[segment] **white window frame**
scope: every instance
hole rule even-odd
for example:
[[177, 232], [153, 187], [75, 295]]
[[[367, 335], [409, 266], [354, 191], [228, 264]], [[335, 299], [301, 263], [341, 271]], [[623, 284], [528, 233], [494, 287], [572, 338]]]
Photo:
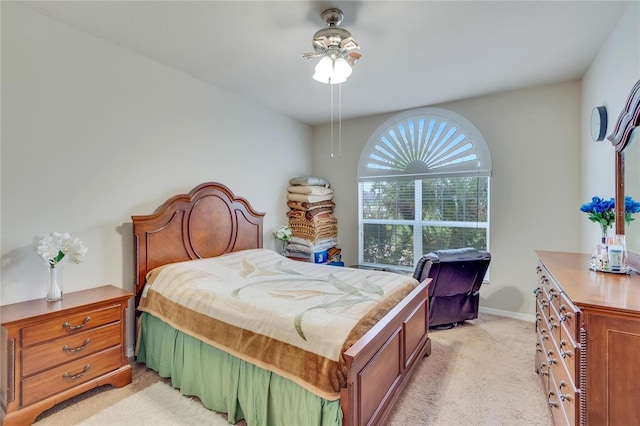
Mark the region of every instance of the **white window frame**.
[[[451, 111], [439, 108], [427, 107], [403, 112], [391, 118], [377, 128], [362, 151], [358, 167], [358, 263], [383, 268], [391, 267], [410, 272], [412, 268], [365, 262], [363, 249], [364, 233], [363, 228], [365, 224], [375, 224], [408, 225], [413, 226], [413, 246], [414, 266], [424, 253], [422, 247], [422, 234], [424, 226], [463, 227], [486, 228], [486, 251], [490, 246], [490, 178], [492, 167], [491, 158], [486, 141], [477, 128], [465, 118]], [[445, 177], [482, 177], [488, 177], [487, 198], [487, 222], [433, 221], [419, 220], [422, 216], [422, 179]], [[363, 219], [363, 187], [365, 182], [391, 179], [414, 180], [415, 214], [413, 220], [376, 219]]]

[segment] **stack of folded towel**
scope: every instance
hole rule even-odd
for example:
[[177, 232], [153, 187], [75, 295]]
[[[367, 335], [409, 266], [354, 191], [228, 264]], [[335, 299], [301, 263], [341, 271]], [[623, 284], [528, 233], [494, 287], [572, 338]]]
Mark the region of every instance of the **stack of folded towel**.
[[287, 252], [289, 257], [321, 263], [327, 263], [340, 261], [340, 251], [337, 247], [337, 219], [332, 216], [335, 205], [333, 201], [333, 193], [328, 182], [321, 178], [313, 176], [305, 176], [291, 179], [287, 195], [287, 204], [290, 209], [287, 214], [292, 236], [288, 241]]

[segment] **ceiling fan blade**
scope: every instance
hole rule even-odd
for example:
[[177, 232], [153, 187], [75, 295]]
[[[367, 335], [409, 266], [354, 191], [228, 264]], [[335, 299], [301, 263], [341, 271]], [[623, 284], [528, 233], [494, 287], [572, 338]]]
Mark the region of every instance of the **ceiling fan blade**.
[[324, 37], [314, 37], [312, 40], [312, 45], [315, 51], [319, 53], [322, 53], [328, 49], [328, 48], [331, 44], [330, 40], [326, 37], [322, 36]]
[[360, 59], [362, 55], [356, 52], [351, 52], [345, 55], [345, 59], [350, 66], [353, 67], [355, 66], [356, 62]]
[[361, 48], [360, 47], [357, 43], [352, 37], [347, 37], [349, 38], [343, 39], [340, 43], [340, 48], [345, 50], [348, 51], [353, 50]]
[[302, 55], [304, 59], [308, 59], [321, 56], [321, 53], [315, 52], [306, 52], [308, 53], [303, 53], [303, 55]]

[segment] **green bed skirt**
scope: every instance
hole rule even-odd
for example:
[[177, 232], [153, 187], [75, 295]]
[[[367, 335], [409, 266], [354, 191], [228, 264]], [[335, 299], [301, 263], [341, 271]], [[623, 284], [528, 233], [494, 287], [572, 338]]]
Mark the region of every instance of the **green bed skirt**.
[[170, 377], [174, 387], [178, 388], [183, 395], [196, 396], [200, 399], [205, 407], [218, 412], [227, 413], [230, 425], [244, 419], [249, 426], [280, 425], [342, 425], [342, 413], [339, 400], [329, 401], [311, 393], [295, 383], [276, 374], [253, 365], [175, 329], [161, 320], [147, 313], [143, 313], [137, 361], [144, 363], [150, 368], [158, 372], [161, 377]]

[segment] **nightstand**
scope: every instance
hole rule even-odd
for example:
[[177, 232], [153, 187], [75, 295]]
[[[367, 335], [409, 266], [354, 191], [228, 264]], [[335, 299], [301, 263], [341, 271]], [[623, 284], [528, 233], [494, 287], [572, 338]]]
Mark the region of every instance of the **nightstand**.
[[31, 424], [39, 414], [60, 402], [106, 383], [121, 388], [132, 382], [131, 367], [126, 356], [125, 333], [125, 312], [132, 293], [110, 285], [66, 294], [62, 300], [55, 302], [39, 299], [0, 307], [1, 313], [0, 346], [1, 383], [0, 398], [2, 409], [0, 418], [5, 426]]

